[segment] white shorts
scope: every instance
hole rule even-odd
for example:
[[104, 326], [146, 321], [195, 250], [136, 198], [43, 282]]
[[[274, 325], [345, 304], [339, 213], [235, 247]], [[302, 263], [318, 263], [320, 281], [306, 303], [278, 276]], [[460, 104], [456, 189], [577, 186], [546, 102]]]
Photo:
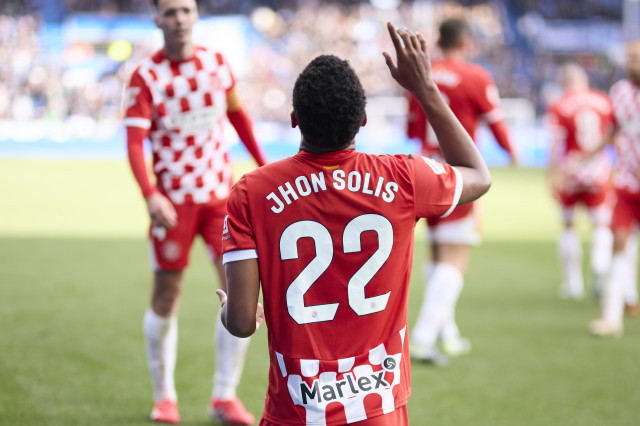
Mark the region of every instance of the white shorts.
[[474, 246], [480, 244], [481, 240], [480, 228], [478, 218], [473, 213], [467, 215], [460, 219], [453, 221], [442, 222], [435, 225], [428, 226], [428, 231], [429, 239], [432, 243], [451, 244], [458, 244]]

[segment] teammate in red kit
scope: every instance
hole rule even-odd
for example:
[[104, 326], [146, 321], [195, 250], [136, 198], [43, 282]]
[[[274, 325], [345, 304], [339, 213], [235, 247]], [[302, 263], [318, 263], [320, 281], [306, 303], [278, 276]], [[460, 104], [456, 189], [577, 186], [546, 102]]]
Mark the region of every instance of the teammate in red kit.
[[[223, 55], [195, 45], [192, 40], [192, 29], [198, 18], [196, 0], [154, 0], [156, 11], [154, 19], [164, 36], [164, 48], [143, 61], [133, 74], [128, 87], [125, 120], [129, 162], [146, 201], [151, 221], [149, 237], [154, 274], [151, 307], [145, 314], [143, 325], [155, 402], [151, 418], [159, 422], [176, 423], [180, 422], [174, 378], [177, 349], [177, 312], [183, 277], [193, 239], [198, 233], [204, 239], [220, 278], [221, 289], [227, 288], [220, 255], [225, 204], [231, 187], [232, 174], [223, 133], [224, 120], [228, 119], [259, 166], [266, 163], [255, 140], [249, 118], [239, 102], [233, 74]], [[210, 412], [212, 416], [232, 424], [251, 424], [254, 420], [234, 394], [242, 369], [247, 340], [231, 336], [218, 320], [216, 328], [216, 370]], [[151, 183], [143, 153], [143, 141], [148, 138], [151, 145], [156, 183]]]
[[552, 140], [549, 174], [554, 194], [562, 209], [564, 228], [558, 246], [563, 274], [562, 297], [580, 300], [584, 294], [581, 247], [580, 239], [573, 225], [575, 205], [584, 205], [587, 209], [593, 228], [591, 239], [591, 266], [593, 291], [598, 296], [610, 266], [613, 237], [610, 228], [612, 204], [610, 183], [611, 169], [611, 159], [600, 148], [607, 139], [613, 127], [613, 107], [609, 98], [603, 93], [590, 89], [587, 73], [578, 64], [566, 64], [561, 69], [564, 94], [548, 107], [548, 118]]
[[589, 324], [590, 331], [595, 335], [605, 337], [617, 337], [623, 333], [623, 318], [625, 299], [630, 305], [637, 304], [637, 284], [635, 280], [634, 266], [627, 244], [633, 228], [640, 223], [640, 40], [629, 41], [626, 47], [626, 66], [628, 77], [619, 81], [612, 86], [610, 94], [613, 105], [617, 129], [615, 137], [615, 144], [618, 155], [613, 177], [616, 199], [611, 225], [614, 235], [611, 271], [604, 290], [602, 304], [602, 316]]
[[[470, 342], [461, 336], [455, 320], [455, 307], [463, 286], [463, 280], [472, 247], [480, 242], [479, 224], [480, 213], [478, 204], [470, 203], [458, 208], [446, 218], [431, 218], [427, 220], [431, 245], [431, 260], [425, 268], [426, 285], [423, 304], [416, 324], [412, 333], [412, 354], [414, 358], [441, 365], [447, 363], [447, 357], [437, 349], [438, 338], [442, 340], [442, 348], [446, 354], [453, 356], [464, 354], [470, 350]], [[448, 19], [440, 24], [438, 45], [442, 53], [442, 59], [432, 62], [432, 77], [442, 95], [468, 134], [475, 140], [476, 128], [481, 121], [486, 122], [501, 147], [510, 154], [512, 163], [516, 164], [517, 158], [500, 105], [498, 91], [489, 73], [479, 66], [466, 61], [471, 45], [470, 33], [467, 23], [460, 19]], [[432, 123], [420, 108], [420, 104], [414, 96], [410, 96], [407, 132], [409, 138], [418, 138], [422, 143], [422, 154], [438, 159], [442, 156], [436, 135], [432, 130]]]
[[220, 291], [223, 322], [235, 336], [250, 336], [263, 318], [255, 313], [261, 284], [268, 332], [270, 361], [269, 384], [261, 425], [327, 424], [408, 425], [406, 403], [410, 393], [410, 366], [407, 333], [407, 308], [415, 223], [419, 218], [447, 215], [460, 203], [467, 203], [487, 192], [491, 182], [489, 172], [473, 142], [442, 99], [431, 77], [429, 57], [423, 36], [387, 24], [397, 55], [397, 63], [385, 52], [386, 62], [397, 82], [415, 95], [428, 115], [441, 142], [446, 164], [425, 157], [409, 155], [377, 156], [356, 152], [354, 138], [360, 127], [366, 124], [364, 91], [357, 76], [347, 62], [330, 55], [316, 57], [299, 76], [293, 90], [292, 126], [298, 126], [302, 135], [299, 154], [244, 175], [235, 185], [229, 197], [223, 247], [229, 294]]

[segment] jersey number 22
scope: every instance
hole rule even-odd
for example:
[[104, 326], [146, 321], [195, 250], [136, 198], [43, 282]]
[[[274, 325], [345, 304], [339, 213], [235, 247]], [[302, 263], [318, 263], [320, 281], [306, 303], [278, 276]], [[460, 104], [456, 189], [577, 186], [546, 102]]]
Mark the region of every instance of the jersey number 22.
[[[288, 287], [286, 294], [287, 308], [290, 315], [299, 325], [333, 320], [337, 311], [339, 303], [305, 306], [304, 296], [317, 279], [327, 270], [333, 260], [334, 250], [333, 241], [329, 230], [319, 222], [306, 220], [293, 223], [284, 230], [280, 239], [280, 252], [281, 260], [298, 259], [297, 241], [301, 238], [313, 238], [316, 255]], [[365, 214], [352, 219], [346, 226], [343, 233], [343, 250], [345, 254], [362, 251], [360, 235], [366, 231], [375, 231], [378, 235], [379, 247], [355, 274], [349, 280], [347, 289], [349, 305], [354, 312], [360, 316], [376, 313], [385, 309], [390, 293], [365, 298], [365, 288], [389, 257], [393, 246], [393, 228], [389, 220], [379, 214]]]

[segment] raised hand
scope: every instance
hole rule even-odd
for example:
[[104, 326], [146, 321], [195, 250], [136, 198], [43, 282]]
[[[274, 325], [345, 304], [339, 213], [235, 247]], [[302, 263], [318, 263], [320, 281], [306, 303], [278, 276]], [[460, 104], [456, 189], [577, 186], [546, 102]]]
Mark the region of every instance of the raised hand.
[[389, 53], [382, 52], [392, 76], [401, 86], [415, 94], [420, 91], [428, 88], [434, 84], [431, 79], [431, 71], [430, 58], [426, 41], [422, 35], [404, 28], [396, 29], [391, 22], [387, 22], [387, 27], [396, 52], [397, 64]]

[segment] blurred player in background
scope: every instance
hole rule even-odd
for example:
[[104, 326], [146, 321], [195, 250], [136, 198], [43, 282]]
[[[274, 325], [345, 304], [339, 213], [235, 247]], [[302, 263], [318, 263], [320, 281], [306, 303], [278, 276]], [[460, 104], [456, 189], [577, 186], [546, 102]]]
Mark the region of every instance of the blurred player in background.
[[593, 228], [591, 239], [591, 257], [592, 289], [597, 297], [610, 266], [613, 235], [610, 229], [612, 193], [610, 188], [611, 160], [601, 148], [613, 129], [613, 108], [608, 97], [603, 93], [590, 89], [587, 73], [579, 65], [571, 63], [561, 67], [561, 77], [564, 93], [548, 107], [548, 120], [552, 137], [551, 153], [548, 171], [553, 193], [561, 207], [564, 227], [558, 243], [559, 256], [563, 274], [563, 283], [560, 291], [563, 298], [580, 299], [584, 296], [584, 286], [582, 270], [582, 248], [580, 239], [574, 227], [575, 206], [580, 205], [586, 206]]
[[[480, 244], [480, 212], [477, 203], [470, 203], [455, 209], [451, 215], [445, 218], [429, 218], [427, 222], [431, 244], [431, 262], [424, 267], [426, 285], [422, 307], [412, 334], [412, 357], [441, 365], [447, 363], [447, 358], [437, 348], [438, 338], [442, 343], [442, 351], [451, 356], [463, 355], [470, 350], [470, 342], [461, 336], [455, 320], [455, 307], [463, 286], [463, 278], [466, 271], [472, 246]], [[433, 62], [433, 78], [445, 100], [470, 136], [475, 139], [477, 125], [481, 121], [486, 122], [499, 144], [510, 156], [512, 165], [517, 163], [517, 158], [499, 102], [499, 94], [491, 76], [484, 68], [466, 61], [472, 44], [469, 26], [463, 19], [447, 19], [440, 24], [438, 45], [442, 53], [442, 59]], [[430, 124], [415, 97], [410, 96], [407, 132], [409, 138], [418, 138], [422, 143], [422, 155], [438, 159], [442, 157], [436, 136], [432, 130]]]
[[618, 154], [613, 179], [616, 195], [616, 201], [611, 224], [614, 236], [613, 253], [610, 276], [606, 283], [603, 300], [602, 316], [590, 323], [589, 328], [593, 334], [605, 337], [622, 335], [623, 329], [623, 318], [625, 302], [637, 305], [637, 290], [634, 270], [635, 266], [629, 253], [636, 248], [627, 248], [627, 244], [633, 228], [640, 222], [640, 40], [633, 40], [626, 45], [626, 68], [628, 77], [615, 83], [610, 90], [610, 95], [614, 108], [617, 130], [615, 137], [615, 144]]
[[406, 405], [410, 390], [409, 343], [407, 337], [407, 308], [415, 223], [418, 218], [447, 215], [457, 204], [472, 201], [487, 191], [492, 178], [472, 140], [442, 99], [432, 78], [425, 39], [408, 30], [398, 30], [387, 24], [397, 53], [397, 63], [385, 52], [386, 61], [394, 79], [416, 97], [428, 114], [448, 164], [415, 155], [375, 156], [355, 151], [355, 135], [366, 122], [364, 89], [349, 63], [329, 54], [315, 58], [298, 77], [293, 90], [292, 126], [299, 126], [302, 137], [299, 154], [244, 175], [233, 188], [227, 207], [227, 226], [223, 237], [224, 259], [228, 281], [228, 296], [219, 291], [225, 325], [236, 335], [250, 336], [256, 328], [256, 307], [262, 282], [265, 319], [268, 326], [270, 362], [269, 387], [261, 425], [340, 425], [348, 423], [363, 425], [408, 425]]
[[[132, 75], [128, 88], [125, 121], [129, 162], [146, 202], [151, 220], [149, 237], [154, 274], [151, 307], [145, 314], [143, 325], [155, 402], [151, 418], [157, 422], [176, 423], [180, 422], [174, 378], [174, 370], [177, 354], [178, 304], [183, 282], [183, 271], [188, 263], [189, 250], [196, 234], [202, 235], [219, 275], [221, 288], [227, 288], [220, 256], [225, 204], [231, 187], [232, 172], [222, 132], [226, 116], [259, 166], [264, 165], [265, 160], [255, 140], [250, 119], [242, 107], [236, 93], [234, 76], [223, 55], [195, 45], [192, 40], [192, 29], [198, 18], [196, 0], [154, 0], [156, 25], [163, 31], [165, 47], [142, 62]], [[229, 334], [218, 319], [215, 338], [216, 354], [216, 369], [210, 409], [210, 415], [229, 423], [250, 425], [254, 420], [234, 394], [242, 370], [248, 339], [239, 339]], [[143, 141], [148, 138], [151, 144], [156, 184], [151, 183], [143, 152]]]

